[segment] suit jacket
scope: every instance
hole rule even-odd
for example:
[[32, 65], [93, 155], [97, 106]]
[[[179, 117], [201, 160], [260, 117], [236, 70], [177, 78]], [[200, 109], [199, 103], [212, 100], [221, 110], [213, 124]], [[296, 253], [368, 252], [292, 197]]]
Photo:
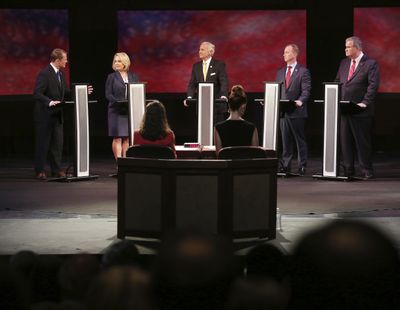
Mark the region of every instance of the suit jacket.
[[336, 79], [342, 83], [341, 88], [341, 99], [352, 101], [356, 103], [363, 103], [368, 106], [360, 113], [353, 115], [359, 117], [372, 116], [374, 113], [374, 103], [380, 80], [378, 63], [374, 60], [370, 59], [365, 55], [361, 59], [356, 69], [351, 78], [347, 82], [351, 60], [350, 58], [343, 59], [340, 64]]
[[63, 120], [63, 109], [61, 106], [49, 107], [50, 101], [63, 101], [66, 95], [69, 95], [70, 92], [67, 86], [66, 80], [62, 71], [61, 74], [61, 84], [52, 66], [50, 64], [42, 70], [38, 75], [36, 81], [34, 91], [35, 105], [35, 109], [34, 113], [35, 121], [40, 122], [44, 122], [56, 119], [58, 119], [62, 124]]
[[277, 82], [281, 83], [281, 99], [296, 100], [300, 100], [304, 104], [300, 107], [297, 107], [291, 112], [284, 113], [287, 118], [305, 118], [308, 116], [307, 111], [307, 101], [309, 100], [311, 88], [311, 76], [309, 70], [301, 65], [297, 64], [293, 70], [287, 89], [285, 83], [286, 70], [287, 66], [284, 67], [277, 71], [276, 80]]
[[197, 91], [198, 85], [199, 82], [210, 82], [214, 83], [214, 97], [219, 98], [222, 96], [228, 97], [228, 81], [225, 64], [223, 61], [217, 60], [212, 58], [209, 65], [207, 73], [206, 80], [204, 81], [203, 72], [203, 68], [202, 61], [197, 62], [193, 65], [192, 69], [191, 78], [187, 90], [187, 96], [193, 97]]
[[[126, 87], [125, 83], [122, 78], [121, 74], [118, 72], [114, 72], [109, 74], [106, 81], [105, 90], [105, 95], [109, 103], [109, 107], [117, 107], [116, 101], [121, 101], [126, 99]], [[128, 72], [128, 82], [131, 83], [138, 82], [139, 80], [138, 76], [132, 72]]]

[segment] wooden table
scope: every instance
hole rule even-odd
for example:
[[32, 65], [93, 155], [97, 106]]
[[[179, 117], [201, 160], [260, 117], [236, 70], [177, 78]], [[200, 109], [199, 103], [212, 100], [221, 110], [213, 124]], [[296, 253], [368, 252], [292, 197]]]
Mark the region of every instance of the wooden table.
[[215, 146], [211, 146], [191, 147], [185, 147], [182, 145], [176, 145], [175, 147], [177, 154], [178, 159], [216, 159], [216, 155]]

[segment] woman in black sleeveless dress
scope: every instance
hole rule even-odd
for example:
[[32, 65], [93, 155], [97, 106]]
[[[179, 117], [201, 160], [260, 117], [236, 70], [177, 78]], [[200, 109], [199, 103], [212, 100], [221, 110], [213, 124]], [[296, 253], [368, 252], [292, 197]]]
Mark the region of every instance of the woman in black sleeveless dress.
[[258, 135], [257, 129], [254, 124], [243, 119], [242, 117], [246, 109], [247, 97], [242, 86], [240, 85], [234, 85], [231, 90], [228, 101], [230, 115], [228, 119], [215, 125], [214, 133], [216, 150], [218, 152], [222, 147], [237, 146], [259, 146]]

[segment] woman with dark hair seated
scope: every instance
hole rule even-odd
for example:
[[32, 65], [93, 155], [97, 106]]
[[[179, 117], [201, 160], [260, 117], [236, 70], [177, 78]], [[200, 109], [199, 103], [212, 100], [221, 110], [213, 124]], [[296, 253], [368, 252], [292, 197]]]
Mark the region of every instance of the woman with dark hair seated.
[[246, 109], [247, 97], [242, 86], [240, 85], [234, 85], [231, 90], [228, 100], [229, 109], [230, 115], [228, 119], [215, 125], [214, 136], [216, 149], [217, 153], [222, 147], [237, 146], [259, 146], [258, 135], [257, 129], [255, 125], [243, 119], [242, 117]]
[[156, 100], [149, 103], [146, 107], [142, 122], [139, 130], [134, 132], [134, 145], [158, 145], [167, 146], [173, 149], [176, 158], [175, 143], [175, 137], [174, 133], [170, 128], [168, 122], [164, 105]]

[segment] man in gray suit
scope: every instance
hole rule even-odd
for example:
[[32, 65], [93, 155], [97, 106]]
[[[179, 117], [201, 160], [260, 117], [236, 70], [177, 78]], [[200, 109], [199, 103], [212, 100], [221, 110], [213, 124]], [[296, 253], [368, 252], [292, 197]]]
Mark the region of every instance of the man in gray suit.
[[291, 171], [291, 163], [294, 153], [294, 147], [296, 144], [298, 163], [298, 170], [300, 175], [304, 175], [306, 169], [308, 153], [304, 127], [307, 116], [307, 102], [310, 96], [311, 86], [311, 78], [309, 70], [297, 63], [297, 57], [299, 53], [299, 47], [295, 44], [288, 44], [284, 50], [283, 58], [287, 65], [278, 71], [276, 77], [276, 81], [281, 83], [281, 99], [291, 100], [295, 102], [295, 106], [292, 110], [281, 113], [280, 126], [282, 137], [282, 156], [280, 164], [280, 172], [287, 173]]
[[361, 108], [359, 113], [353, 114], [341, 114], [340, 138], [342, 158], [345, 169], [345, 176], [354, 176], [354, 166], [355, 152], [356, 150], [359, 165], [361, 169], [363, 179], [367, 180], [373, 177], [371, 136], [372, 118], [374, 111], [374, 103], [380, 80], [378, 63], [376, 61], [367, 57], [362, 50], [362, 41], [357, 37], [353, 36], [345, 39], [345, 53], [347, 58], [343, 59], [340, 64], [336, 79], [341, 82], [341, 99], [354, 102]]

